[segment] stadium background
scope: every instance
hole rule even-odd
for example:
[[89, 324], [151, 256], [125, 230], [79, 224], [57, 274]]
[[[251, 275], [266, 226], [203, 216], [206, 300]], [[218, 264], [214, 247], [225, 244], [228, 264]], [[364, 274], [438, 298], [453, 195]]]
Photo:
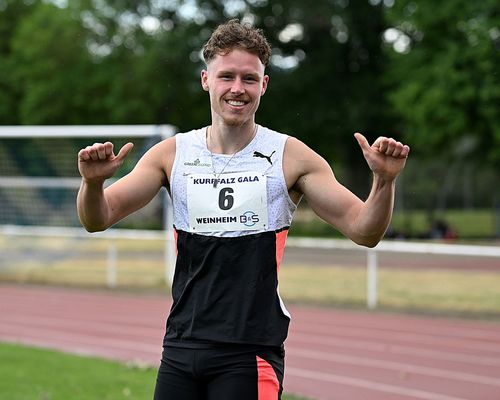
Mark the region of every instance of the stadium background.
[[[301, 138], [330, 162], [339, 180], [361, 197], [366, 196], [371, 178], [351, 133], [359, 130], [372, 139], [381, 134], [394, 136], [412, 146], [411, 159], [398, 182], [395, 218], [387, 238], [498, 246], [500, 197], [499, 181], [500, 161], [500, 86], [498, 81], [500, 38], [498, 7], [495, 1], [446, 0], [437, 4], [429, 0], [317, 0], [313, 8], [299, 0], [120, 1], [116, 0], [1, 0], [0, 11], [0, 125], [107, 125], [170, 124], [182, 131], [209, 123], [208, 100], [199, 88], [200, 48], [213, 26], [230, 17], [240, 17], [263, 27], [275, 51], [269, 69], [271, 83], [257, 116], [259, 123]], [[118, 257], [118, 288], [164, 292], [164, 243], [144, 240], [134, 248], [129, 240], [115, 242], [57, 236], [14, 235], [3, 232], [0, 242], [0, 281], [88, 287], [107, 286], [107, 264], [114, 247]], [[411, 312], [498, 321], [500, 306], [498, 258], [398, 255], [380, 256], [379, 308], [386, 311]], [[0, 225], [76, 227], [74, 208], [75, 188], [28, 187], [26, 179], [47, 177], [78, 178], [74, 154], [86, 141], [72, 138], [17, 140], [0, 137]], [[311, 262], [321, 251], [312, 249], [304, 259], [304, 249], [291, 254], [287, 288], [291, 302], [318, 303], [332, 307], [365, 308], [365, 253], [333, 251]], [[291, 236], [340, 236], [312, 215], [306, 204], [301, 204]], [[161, 230], [164, 222], [161, 196], [147, 212], [125, 220], [118, 228]], [[120, 173], [125, 173], [154, 139], [136, 139], [138, 146]]]

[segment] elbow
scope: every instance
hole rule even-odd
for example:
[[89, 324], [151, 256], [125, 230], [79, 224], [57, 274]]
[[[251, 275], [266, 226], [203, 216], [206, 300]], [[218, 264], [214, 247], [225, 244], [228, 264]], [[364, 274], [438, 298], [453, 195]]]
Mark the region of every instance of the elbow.
[[78, 211], [78, 216], [80, 223], [87, 232], [91, 233], [95, 233], [104, 231], [112, 225], [108, 221], [103, 218], [92, 218], [88, 217], [85, 213]]
[[351, 239], [358, 245], [369, 248], [373, 248], [377, 246], [383, 238], [385, 234], [385, 229], [376, 229], [372, 231], [363, 231], [357, 230], [352, 234]]
[[378, 236], [370, 236], [372, 237], [366, 236], [361, 236], [363, 237], [358, 237], [352, 240], [356, 243], [361, 246], [369, 248], [373, 248], [377, 246], [380, 241], [381, 241], [382, 237]]
[[80, 222], [81, 224], [87, 232], [91, 233], [95, 233], [105, 231], [109, 226], [105, 224], [92, 223], [85, 221], [84, 220], [80, 218]]
[[363, 246], [368, 248], [372, 248], [376, 247], [380, 240], [374, 240], [370, 241], [367, 241], [361, 244]]
[[90, 233], [94, 233], [101, 232], [107, 229], [105, 227], [89, 226], [84, 226], [85, 230]]
[[380, 241], [356, 241], [355, 243], [361, 246], [369, 248], [373, 248], [376, 247], [379, 242]]

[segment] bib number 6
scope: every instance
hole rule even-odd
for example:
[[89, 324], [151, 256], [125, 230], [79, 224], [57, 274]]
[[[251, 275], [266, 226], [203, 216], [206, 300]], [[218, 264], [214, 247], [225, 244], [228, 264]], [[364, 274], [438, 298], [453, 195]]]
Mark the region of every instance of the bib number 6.
[[234, 204], [234, 197], [231, 195], [235, 192], [232, 188], [228, 187], [221, 189], [221, 190], [219, 194], [219, 200], [218, 198], [219, 208], [222, 210], [226, 211], [232, 208]]

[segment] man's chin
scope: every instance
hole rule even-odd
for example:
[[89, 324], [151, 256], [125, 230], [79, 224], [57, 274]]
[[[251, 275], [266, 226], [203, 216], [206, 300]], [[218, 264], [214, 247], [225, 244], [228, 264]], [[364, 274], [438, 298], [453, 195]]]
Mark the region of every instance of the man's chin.
[[224, 121], [227, 126], [234, 127], [238, 127], [244, 125], [244, 123], [247, 121], [241, 118], [224, 118]]

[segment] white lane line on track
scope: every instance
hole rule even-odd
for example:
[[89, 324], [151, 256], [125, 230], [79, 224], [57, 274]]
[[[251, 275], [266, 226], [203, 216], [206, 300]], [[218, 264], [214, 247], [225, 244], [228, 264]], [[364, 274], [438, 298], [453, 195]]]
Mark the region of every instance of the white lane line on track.
[[287, 367], [286, 374], [296, 377], [320, 381], [327, 382], [355, 387], [376, 391], [407, 396], [423, 400], [472, 400], [459, 397], [449, 396], [427, 391], [415, 389], [406, 388], [399, 386], [392, 385], [356, 378], [310, 370], [292, 367]]
[[334, 354], [291, 347], [287, 355], [302, 357], [315, 360], [329, 361], [339, 363], [360, 366], [372, 367], [418, 374], [463, 382], [468, 382], [476, 384], [495, 386], [500, 387], [500, 379], [479, 375], [429, 367], [425, 367], [402, 363], [362, 357]]
[[400, 346], [393, 346], [389, 349], [391, 353], [405, 355], [410, 355], [438, 360], [459, 362], [469, 364], [494, 367], [500, 367], [500, 359], [484, 356], [479, 356], [468, 354], [451, 353], [443, 351], [429, 350], [420, 348], [416, 348]]
[[393, 344], [398, 343], [400, 344], [408, 342], [412, 344], [425, 345], [434, 345], [452, 349], [456, 348], [483, 351], [490, 353], [498, 353], [500, 356], [500, 347], [499, 343], [495, 343], [475, 342], [471, 340], [457, 339], [436, 338], [431, 335], [419, 334], [383, 334], [372, 332], [368, 329], [348, 329], [344, 328], [327, 330], [319, 332], [313, 326], [302, 328], [293, 325], [293, 331], [299, 333], [304, 333], [324, 338], [336, 336], [345, 336], [354, 339], [364, 339], [386, 341]]
[[387, 344], [362, 340], [339, 338], [328, 336], [323, 336], [295, 333], [293, 330], [286, 342], [291, 343], [298, 342], [306, 345], [311, 344], [316, 344], [323, 347], [328, 346], [336, 348], [340, 347], [344, 348], [373, 351], [378, 352], [387, 352], [397, 354], [409, 355], [446, 361], [452, 361], [477, 365], [483, 365], [495, 367], [500, 367], [500, 357], [492, 357], [460, 353], [459, 348], [455, 351], [432, 350], [419, 347]]
[[56, 345], [61, 342], [72, 343], [81, 348], [103, 347], [121, 350], [129, 350], [138, 351], [150, 354], [157, 354], [161, 355], [162, 349], [161, 337], [158, 341], [158, 345], [147, 344], [141, 341], [117, 339], [113, 334], [108, 337], [100, 336], [94, 336], [72, 333], [65, 333], [58, 329], [52, 329], [38, 328], [34, 330], [30, 329], [26, 333], [26, 327], [9, 325], [0, 323], [0, 338], [7, 337], [18, 342], [28, 343], [32, 340], [38, 340], [41, 338], [45, 338], [46, 343], [53, 343]]
[[330, 331], [337, 328], [354, 328], [373, 331], [377, 331], [397, 333], [417, 333], [436, 336], [442, 336], [446, 338], [485, 340], [498, 340], [500, 332], [500, 324], [493, 322], [479, 321], [480, 326], [471, 326], [471, 321], [466, 320], [458, 321], [454, 320], [448, 321], [446, 319], [438, 320], [434, 317], [414, 319], [405, 315], [395, 316], [390, 319], [385, 318], [382, 314], [377, 322], [374, 315], [361, 316], [356, 319], [346, 321], [343, 314], [338, 315], [333, 312], [331, 316], [324, 312], [315, 318], [309, 314], [303, 313], [295, 313], [300, 314], [297, 318], [298, 322], [307, 326], [315, 326]]
[[54, 329], [59, 328], [65, 331], [71, 331], [82, 327], [86, 331], [90, 330], [93, 335], [100, 334], [105, 334], [116, 335], [117, 331], [124, 331], [129, 337], [134, 334], [143, 336], [146, 335], [150, 337], [160, 337], [164, 332], [164, 327], [160, 325], [154, 326], [150, 325], [133, 323], [122, 321], [113, 321], [108, 319], [107, 321], [89, 320], [83, 320], [78, 318], [74, 318], [43, 316], [19, 316], [9, 315], [0, 317], [0, 324], [3, 323], [24, 326], [31, 329], [45, 328]]

